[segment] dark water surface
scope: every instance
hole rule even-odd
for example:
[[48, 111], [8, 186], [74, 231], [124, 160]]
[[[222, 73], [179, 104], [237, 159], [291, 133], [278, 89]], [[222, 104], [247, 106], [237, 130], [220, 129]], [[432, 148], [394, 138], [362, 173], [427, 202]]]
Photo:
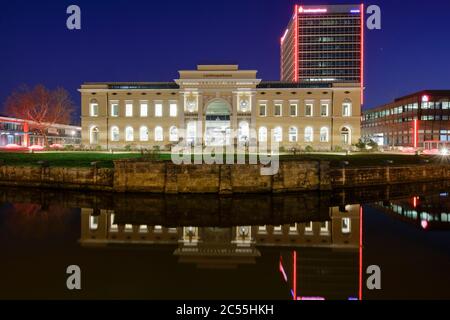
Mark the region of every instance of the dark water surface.
[[[0, 299], [47, 299], [51, 298], [98, 299], [118, 298], [149, 299], [301, 299], [450, 299], [450, 183], [435, 183], [340, 191], [332, 193], [314, 193], [279, 195], [199, 196], [152, 196], [73, 192], [53, 190], [0, 188], [0, 278]], [[73, 292], [66, 289], [66, 267], [78, 264], [82, 273], [82, 290]], [[366, 268], [374, 264], [381, 268], [381, 290], [371, 291], [366, 288]]]

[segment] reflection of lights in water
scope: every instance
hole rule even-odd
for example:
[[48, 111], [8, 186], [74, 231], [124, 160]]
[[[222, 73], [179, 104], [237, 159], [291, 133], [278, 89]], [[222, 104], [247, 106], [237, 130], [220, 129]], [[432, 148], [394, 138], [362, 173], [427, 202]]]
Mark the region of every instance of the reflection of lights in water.
[[428, 227], [428, 221], [424, 220], [421, 222], [422, 229], [423, 228], [425, 231]]

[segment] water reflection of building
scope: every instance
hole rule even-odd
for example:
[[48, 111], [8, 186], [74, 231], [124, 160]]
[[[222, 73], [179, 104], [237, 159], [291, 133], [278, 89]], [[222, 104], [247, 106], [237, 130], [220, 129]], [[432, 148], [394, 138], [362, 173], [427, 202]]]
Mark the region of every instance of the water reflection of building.
[[[149, 245], [174, 247], [173, 254], [178, 257], [178, 262], [194, 264], [201, 268], [229, 269], [245, 264], [254, 264], [265, 249], [276, 248], [281, 251], [280, 262], [274, 260], [274, 266], [279, 263], [284, 279], [288, 284], [289, 290], [303, 292], [302, 297], [315, 296], [336, 299], [345, 299], [358, 296], [360, 240], [360, 205], [329, 208], [329, 219], [324, 221], [300, 221], [295, 223], [275, 226], [270, 225], [256, 226], [214, 227], [200, 227], [190, 226], [168, 227], [150, 224], [143, 219], [140, 223], [127, 224], [122, 218], [118, 224], [113, 210], [104, 210], [82, 209], [80, 244], [85, 247], [93, 247], [113, 245]], [[296, 260], [292, 260], [295, 254]]]
[[382, 202], [375, 202], [372, 206], [379, 210], [405, 222], [415, 225], [425, 230], [446, 230], [450, 229], [450, 198], [448, 193], [442, 193], [438, 195], [433, 195], [412, 197], [408, 199], [386, 201]]

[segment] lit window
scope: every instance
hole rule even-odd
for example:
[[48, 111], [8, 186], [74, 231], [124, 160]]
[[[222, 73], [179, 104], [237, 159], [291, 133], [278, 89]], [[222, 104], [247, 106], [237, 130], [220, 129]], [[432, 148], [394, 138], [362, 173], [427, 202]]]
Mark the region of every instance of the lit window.
[[126, 117], [132, 117], [133, 115], [133, 104], [131, 103], [127, 103], [126, 106]]
[[135, 140], [134, 139], [134, 131], [132, 127], [127, 127], [125, 130], [125, 134], [126, 140], [127, 142]]
[[312, 117], [313, 115], [313, 104], [308, 103], [306, 104], [305, 105], [305, 116], [308, 117]]
[[117, 103], [112, 103], [111, 106], [111, 116], [114, 117], [118, 117], [119, 115], [119, 104]]
[[159, 127], [159, 126], [155, 128], [155, 141], [158, 142], [162, 142], [163, 140], [163, 131], [162, 127]]
[[328, 117], [329, 115], [329, 105], [327, 104], [321, 104], [321, 116], [324, 117]]
[[162, 117], [163, 115], [163, 105], [160, 103], [156, 103], [155, 106], [155, 117]]
[[170, 117], [177, 117], [177, 104], [173, 103], [170, 104], [170, 108], [169, 113], [170, 111]]
[[292, 117], [296, 117], [297, 115], [297, 105], [295, 104], [291, 104], [290, 107], [290, 116]]
[[249, 123], [246, 121], [242, 121], [239, 123], [238, 138], [239, 142], [246, 142], [249, 140], [249, 136], [250, 132]]
[[321, 127], [320, 134], [320, 142], [329, 142], [329, 131], [327, 127], [323, 127], [322, 129]]
[[146, 233], [148, 232], [148, 228], [147, 225], [140, 225], [139, 230], [140, 233]]
[[350, 218], [343, 218], [342, 221], [342, 232], [343, 234], [347, 234], [351, 233], [351, 222]]
[[328, 234], [329, 232], [329, 224], [327, 220], [326, 222], [322, 222], [321, 224], [320, 231], [321, 234]]
[[282, 105], [280, 104], [275, 104], [274, 109], [274, 115], [277, 116], [282, 116]]
[[196, 140], [197, 132], [197, 124], [195, 121], [191, 121], [187, 123], [186, 137], [188, 145], [189, 144], [195, 144]]
[[351, 117], [352, 115], [352, 104], [348, 102], [346, 102], [342, 104], [342, 113], [343, 117]]
[[282, 226], [280, 225], [278, 226], [274, 226], [274, 233], [282, 233]]
[[313, 140], [314, 131], [313, 133], [313, 129], [312, 127], [309, 127], [305, 128], [305, 134], [304, 141], [307, 143], [313, 142], [314, 138]]
[[97, 102], [94, 102], [90, 104], [90, 116], [94, 117], [98, 117], [99, 113], [99, 109], [98, 104]]
[[282, 136], [282, 128], [280, 127], [276, 127], [273, 131], [273, 138], [274, 142], [280, 143], [280, 141], [281, 143], [283, 139]]
[[96, 127], [92, 127], [90, 133], [90, 144], [98, 144], [99, 140], [99, 137], [100, 133], [98, 128]]
[[119, 140], [119, 128], [117, 127], [112, 127], [111, 130], [111, 141], [116, 142], [120, 141]]
[[259, 115], [262, 117], [266, 117], [267, 115], [267, 106], [264, 104], [263, 104], [259, 106]]
[[148, 129], [146, 126], [144, 126], [140, 128], [140, 140], [141, 142], [145, 142], [149, 140]]
[[178, 131], [177, 127], [173, 126], [169, 129], [169, 131], [170, 141], [173, 142], [177, 142], [179, 139], [178, 135]]
[[297, 142], [298, 140], [298, 131], [296, 127], [290, 127], [289, 130], [289, 142]]
[[313, 232], [313, 223], [311, 222], [307, 223], [305, 225], [305, 233], [312, 234]]
[[267, 128], [265, 127], [260, 127], [259, 130], [259, 141], [262, 142], [267, 142]]
[[90, 218], [90, 230], [94, 231], [98, 229], [98, 227], [99, 217], [95, 215], [91, 215]]
[[147, 117], [148, 115], [148, 104], [146, 103], [141, 103], [140, 108], [140, 116], [143, 117]]

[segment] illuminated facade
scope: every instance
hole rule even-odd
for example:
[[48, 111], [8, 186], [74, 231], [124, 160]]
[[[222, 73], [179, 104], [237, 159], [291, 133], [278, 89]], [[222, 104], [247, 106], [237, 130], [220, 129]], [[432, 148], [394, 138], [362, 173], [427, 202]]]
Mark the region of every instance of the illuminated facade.
[[392, 102], [383, 106], [365, 111], [363, 114], [362, 125], [362, 135], [364, 139], [368, 140], [372, 139], [381, 146], [400, 147], [423, 148], [427, 142], [446, 143], [450, 143], [450, 90], [443, 91], [439, 90], [426, 90], [396, 99]]
[[[27, 148], [39, 146], [45, 146], [45, 138], [37, 128], [37, 125], [31, 121], [8, 117], [0, 117], [0, 148]], [[47, 128], [46, 131], [49, 146], [56, 145], [81, 145], [81, 127], [61, 124], [55, 124]]]
[[[358, 141], [360, 134], [361, 105], [360, 86], [354, 83], [327, 83], [307, 84], [287, 82], [264, 82], [257, 78], [257, 70], [240, 70], [237, 65], [200, 65], [196, 70], [180, 71], [180, 78], [171, 83], [84, 83], [80, 90], [82, 97], [82, 116], [83, 144], [104, 149], [122, 149], [127, 146], [137, 149], [146, 149], [156, 146], [167, 148], [182, 141], [190, 145], [216, 146], [234, 144], [249, 144], [275, 141], [285, 148], [295, 147], [302, 148], [310, 146], [317, 150], [330, 150], [338, 147], [346, 149]], [[235, 133], [235, 138], [230, 138], [230, 132]]]
[[293, 15], [281, 40], [281, 77], [282, 81], [319, 83], [324, 82], [349, 82], [363, 84], [364, 46], [364, 5], [339, 5], [305, 6], [296, 5]]

